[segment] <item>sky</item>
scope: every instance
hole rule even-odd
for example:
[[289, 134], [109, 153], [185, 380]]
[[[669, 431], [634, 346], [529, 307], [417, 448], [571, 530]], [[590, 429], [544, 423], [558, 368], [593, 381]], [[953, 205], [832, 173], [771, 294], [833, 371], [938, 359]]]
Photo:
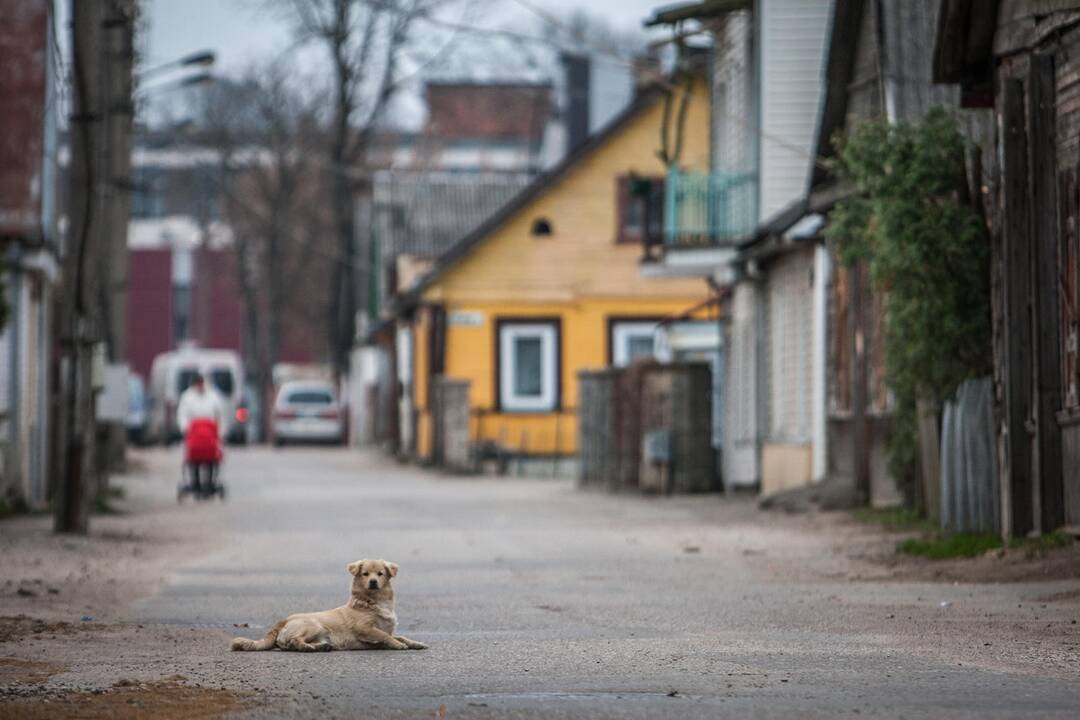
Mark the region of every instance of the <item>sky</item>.
[[[288, 24], [271, 7], [269, 0], [145, 0], [148, 22], [147, 41], [143, 48], [149, 64], [163, 63], [196, 50], [211, 49], [217, 53], [219, 70], [227, 73], [240, 72], [251, 62], [269, 57], [290, 47], [291, 41]], [[445, 19], [485, 28], [511, 28], [536, 35], [541, 34], [545, 21], [533, 7], [557, 17], [564, 17], [579, 8], [610, 23], [617, 29], [629, 31], [640, 29], [643, 20], [658, 7], [671, 4], [669, 0], [534, 0], [473, 0], [451, 4], [442, 15]]]
[[[319, 75], [324, 66], [319, 48], [295, 49], [287, 21], [273, 9], [271, 0], [144, 0], [146, 15], [145, 35], [141, 47], [145, 67], [152, 67], [206, 48], [218, 54], [214, 73], [236, 76], [251, 66], [287, 52], [299, 75]], [[457, 25], [519, 32], [534, 37], [545, 37], [551, 28], [544, 14], [563, 19], [578, 8], [609, 23], [615, 31], [642, 32], [642, 21], [669, 0], [455, 0], [439, 16]], [[425, 77], [438, 76], [439, 72], [485, 80], [484, 72], [492, 73], [486, 79], [549, 74], [552, 52], [538, 62], [526, 58], [504, 38], [462, 33], [454, 34], [434, 29], [430, 45], [438, 48], [446, 41], [454, 57], [427, 64], [415, 74], [413, 93]], [[158, 111], [175, 113], [178, 98], [162, 98], [155, 101]], [[169, 75], [156, 77], [154, 82], [167, 83]]]

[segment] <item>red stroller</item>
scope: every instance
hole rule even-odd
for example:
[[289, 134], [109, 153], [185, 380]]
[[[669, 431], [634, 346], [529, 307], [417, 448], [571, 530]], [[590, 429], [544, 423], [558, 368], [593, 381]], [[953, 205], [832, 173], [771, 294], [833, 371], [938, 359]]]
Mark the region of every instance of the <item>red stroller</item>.
[[223, 456], [217, 424], [213, 419], [195, 419], [189, 425], [185, 439], [185, 456], [183, 465], [181, 482], [178, 488], [178, 501], [182, 501], [186, 494], [192, 494], [198, 499], [207, 499], [217, 495], [225, 499], [225, 488], [219, 477], [220, 466]]

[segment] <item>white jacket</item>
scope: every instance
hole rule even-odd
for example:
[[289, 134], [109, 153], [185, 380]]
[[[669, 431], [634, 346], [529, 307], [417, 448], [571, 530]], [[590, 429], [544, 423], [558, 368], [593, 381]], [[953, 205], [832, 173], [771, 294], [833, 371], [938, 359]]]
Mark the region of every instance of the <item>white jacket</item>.
[[182, 434], [186, 434], [191, 421], [198, 419], [205, 419], [214, 420], [218, 426], [219, 434], [224, 437], [226, 430], [226, 410], [224, 402], [218, 392], [207, 384], [202, 392], [191, 386], [181, 394], [177, 408], [177, 424]]

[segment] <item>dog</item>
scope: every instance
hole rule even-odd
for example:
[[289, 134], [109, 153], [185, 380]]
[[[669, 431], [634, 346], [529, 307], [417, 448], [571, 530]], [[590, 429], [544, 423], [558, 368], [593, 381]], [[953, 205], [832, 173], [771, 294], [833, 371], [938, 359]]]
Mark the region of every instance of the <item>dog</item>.
[[397, 621], [391, 579], [397, 575], [399, 566], [391, 561], [365, 559], [348, 564], [346, 569], [352, 576], [350, 599], [346, 604], [335, 609], [321, 612], [293, 614], [275, 624], [261, 640], [234, 638], [231, 645], [232, 651], [266, 651], [276, 647], [282, 650], [308, 652], [338, 650], [385, 649], [402, 650], [427, 648], [425, 644], [395, 634]]

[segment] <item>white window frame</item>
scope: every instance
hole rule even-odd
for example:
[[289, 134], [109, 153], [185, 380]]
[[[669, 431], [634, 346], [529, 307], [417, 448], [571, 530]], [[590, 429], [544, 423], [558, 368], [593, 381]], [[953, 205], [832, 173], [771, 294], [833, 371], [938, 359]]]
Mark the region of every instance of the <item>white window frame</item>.
[[653, 340], [653, 358], [662, 361], [670, 360], [670, 352], [665, 350], [665, 343], [656, 321], [638, 321], [613, 319], [611, 325], [612, 361], [613, 367], [625, 367], [630, 364], [629, 351], [629, 342], [631, 338], [647, 336]]
[[[551, 412], [558, 409], [559, 381], [558, 375], [559, 369], [560, 338], [557, 323], [545, 321], [518, 322], [507, 321], [499, 324], [499, 392], [500, 410], [506, 412]], [[539, 338], [541, 342], [541, 392], [539, 396], [524, 396], [514, 393], [516, 383], [514, 349], [516, 341], [522, 338]]]

